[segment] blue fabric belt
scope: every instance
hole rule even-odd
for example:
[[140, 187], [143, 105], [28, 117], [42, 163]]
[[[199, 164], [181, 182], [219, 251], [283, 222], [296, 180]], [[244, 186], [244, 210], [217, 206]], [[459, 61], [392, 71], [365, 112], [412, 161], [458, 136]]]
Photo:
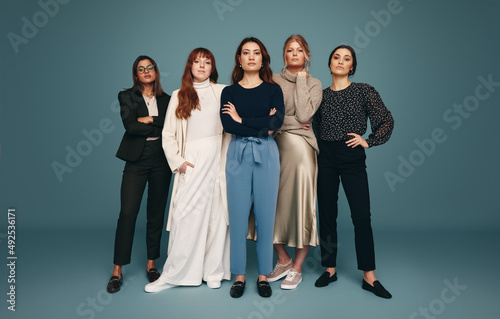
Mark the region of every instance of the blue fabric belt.
[[261, 139], [256, 137], [243, 137], [238, 140], [240, 140], [238, 156], [239, 162], [241, 163], [244, 150], [249, 145], [252, 149], [253, 156], [254, 162], [258, 163], [262, 163], [261, 156], [256, 144], [261, 144]]

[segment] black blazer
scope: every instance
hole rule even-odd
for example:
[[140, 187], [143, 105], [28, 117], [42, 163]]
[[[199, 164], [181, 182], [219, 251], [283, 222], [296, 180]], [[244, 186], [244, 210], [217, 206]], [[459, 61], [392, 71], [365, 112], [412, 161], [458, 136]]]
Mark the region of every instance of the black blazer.
[[153, 116], [154, 121], [150, 124], [145, 124], [137, 121], [137, 118], [149, 116], [148, 110], [141, 92], [130, 89], [119, 92], [118, 97], [120, 105], [120, 113], [125, 130], [125, 132], [118, 150], [116, 156], [121, 159], [127, 161], [136, 161], [140, 156], [144, 148], [147, 137], [161, 137], [167, 108], [170, 98], [168, 94], [164, 93], [160, 96], [155, 97], [157, 98], [158, 116]]

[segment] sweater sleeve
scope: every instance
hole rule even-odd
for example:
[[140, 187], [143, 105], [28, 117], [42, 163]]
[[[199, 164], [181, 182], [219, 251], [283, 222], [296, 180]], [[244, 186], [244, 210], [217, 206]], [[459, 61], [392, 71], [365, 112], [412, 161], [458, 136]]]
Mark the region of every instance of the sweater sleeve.
[[378, 92], [372, 87], [370, 87], [367, 100], [368, 105], [367, 107], [367, 111], [371, 126], [372, 133], [368, 137], [367, 142], [370, 147], [379, 145], [383, 144], [388, 141], [391, 136], [394, 126], [394, 121], [390, 111], [386, 107], [383, 102]]
[[283, 94], [281, 89], [278, 85], [274, 85], [271, 98], [271, 108], [275, 108], [276, 112], [274, 115], [257, 118], [242, 118], [242, 124], [246, 126], [260, 130], [276, 130], [281, 128], [284, 119], [285, 111]]
[[120, 106], [120, 113], [124, 127], [127, 133], [132, 135], [149, 137], [152, 136], [158, 136], [161, 131], [155, 128], [154, 126], [137, 121], [137, 109], [138, 105], [133, 100], [131, 94], [135, 94], [133, 92], [126, 90], [128, 91], [123, 91], [118, 94], [118, 98]]
[[222, 109], [227, 102], [234, 102], [231, 89], [231, 85], [223, 89], [221, 96], [220, 116], [223, 127], [225, 132], [232, 134], [243, 136], [258, 136], [260, 132], [256, 129], [248, 127], [233, 120], [229, 114], [222, 113]]
[[302, 124], [297, 120], [295, 115], [285, 115], [284, 117], [283, 124], [280, 129], [281, 130], [285, 131], [288, 130], [293, 130], [302, 129]]
[[[294, 92], [295, 116], [300, 123], [304, 123], [312, 119], [313, 115], [315, 114], [318, 109], [322, 99], [322, 85], [320, 81], [312, 78], [308, 78], [301, 76], [297, 76], [296, 83], [296, 89]], [[308, 81], [310, 84], [308, 87]]]

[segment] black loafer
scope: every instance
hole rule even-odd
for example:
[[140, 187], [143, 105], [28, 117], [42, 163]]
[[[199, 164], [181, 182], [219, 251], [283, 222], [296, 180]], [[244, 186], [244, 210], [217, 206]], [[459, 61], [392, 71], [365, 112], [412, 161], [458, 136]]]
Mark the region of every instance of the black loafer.
[[231, 297], [236, 298], [238, 298], [242, 296], [244, 292], [245, 286], [245, 282], [237, 281], [235, 281], [230, 290], [230, 293]]
[[377, 296], [383, 298], [388, 299], [392, 298], [392, 295], [383, 287], [381, 283], [377, 280], [373, 282], [373, 286], [369, 284], [364, 280], [363, 279], [362, 287], [363, 289], [371, 292]]
[[149, 282], [153, 282], [157, 280], [160, 276], [160, 274], [157, 270], [156, 268], [151, 268], [148, 272], [147, 270], [147, 275]]
[[337, 275], [336, 271], [335, 274], [331, 276], [329, 272], [325, 272], [316, 280], [315, 285], [317, 287], [324, 287], [330, 285], [328, 284], [337, 280]]
[[259, 295], [262, 297], [270, 297], [272, 294], [272, 290], [268, 282], [269, 281], [257, 281], [257, 286]]
[[123, 277], [113, 276], [112, 276], [109, 281], [107, 287], [107, 292], [110, 293], [114, 293], [119, 291], [121, 286]]

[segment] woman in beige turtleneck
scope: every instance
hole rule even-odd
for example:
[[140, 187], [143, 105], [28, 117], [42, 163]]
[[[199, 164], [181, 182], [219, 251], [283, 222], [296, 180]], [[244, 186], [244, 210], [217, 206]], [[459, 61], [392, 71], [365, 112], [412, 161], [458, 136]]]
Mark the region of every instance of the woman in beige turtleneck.
[[[310, 246], [317, 246], [319, 242], [316, 221], [316, 200], [317, 158], [318, 148], [315, 136], [310, 126], [311, 119], [320, 105], [322, 97], [322, 83], [308, 74], [310, 53], [306, 40], [300, 35], [292, 35], [286, 41], [283, 48], [283, 58], [285, 66], [280, 74], [273, 75], [274, 81], [279, 84], [283, 92], [285, 105], [285, 114], [283, 126], [275, 134], [275, 138], [279, 151], [281, 168], [274, 234], [274, 249], [278, 256], [278, 261], [273, 272], [268, 277], [268, 281], [275, 281], [286, 276], [281, 285], [281, 289], [295, 289], [302, 280], [302, 266]], [[295, 262], [287, 253], [285, 246], [295, 247]]]

